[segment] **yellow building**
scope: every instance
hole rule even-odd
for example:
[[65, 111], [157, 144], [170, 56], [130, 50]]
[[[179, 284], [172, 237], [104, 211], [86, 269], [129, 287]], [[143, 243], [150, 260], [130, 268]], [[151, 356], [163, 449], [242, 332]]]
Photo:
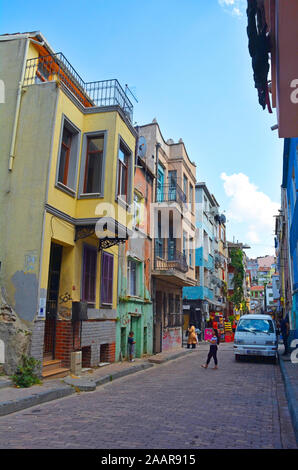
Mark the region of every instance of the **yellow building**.
[[21, 322], [32, 331], [30, 354], [41, 360], [57, 360], [57, 366], [69, 367], [71, 351], [82, 350], [82, 365], [91, 366], [115, 360], [115, 337], [117, 314], [118, 245], [126, 239], [131, 225], [131, 205], [133, 201], [133, 184], [136, 132], [132, 125], [133, 106], [117, 80], [111, 80], [85, 83], [61, 53], [55, 54], [41, 33], [35, 32], [22, 34], [0, 36], [0, 58], [3, 68], [7, 99], [1, 110], [6, 119], [0, 135], [5, 157], [1, 159], [1, 188], [0, 209], [8, 214], [6, 220], [2, 220], [0, 240], [1, 258], [1, 283], [7, 304], [11, 305]]

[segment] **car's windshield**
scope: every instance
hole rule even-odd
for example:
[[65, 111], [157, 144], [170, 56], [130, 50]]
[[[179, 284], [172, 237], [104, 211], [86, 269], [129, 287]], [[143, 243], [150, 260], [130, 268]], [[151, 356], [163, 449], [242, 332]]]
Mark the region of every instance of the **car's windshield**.
[[239, 332], [244, 331], [247, 331], [255, 333], [261, 332], [259, 333], [274, 333], [274, 329], [272, 320], [262, 319], [243, 319], [239, 321], [237, 328], [238, 333]]

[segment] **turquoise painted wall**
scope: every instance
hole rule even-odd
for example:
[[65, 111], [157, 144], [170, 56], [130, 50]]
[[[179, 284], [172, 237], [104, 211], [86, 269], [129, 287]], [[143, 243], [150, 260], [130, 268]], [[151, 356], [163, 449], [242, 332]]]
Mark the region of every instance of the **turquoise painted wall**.
[[190, 300], [203, 299], [208, 299], [213, 300], [214, 296], [213, 292], [209, 289], [207, 287], [199, 286], [193, 286], [189, 287], [184, 287], [183, 290], [183, 298], [186, 299]]
[[123, 358], [127, 356], [127, 341], [130, 330], [133, 329], [135, 334], [134, 338], [136, 342], [135, 349], [135, 357], [140, 357], [145, 354], [153, 354], [153, 305], [151, 301], [151, 297], [150, 292], [146, 289], [144, 275], [144, 262], [139, 261], [145, 250], [145, 245], [141, 244], [138, 259], [139, 263], [137, 274], [137, 296], [133, 297], [128, 295], [127, 268], [127, 264], [129, 257], [127, 257], [127, 251], [124, 246], [119, 246], [119, 263], [118, 294], [117, 318], [116, 327], [116, 361], [121, 360], [121, 351]]

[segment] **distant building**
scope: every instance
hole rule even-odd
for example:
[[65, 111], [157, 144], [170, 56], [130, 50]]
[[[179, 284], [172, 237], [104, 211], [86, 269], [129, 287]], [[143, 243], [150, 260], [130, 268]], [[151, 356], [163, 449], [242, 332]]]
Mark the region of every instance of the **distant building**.
[[[196, 183], [195, 188], [196, 208], [195, 260], [196, 278], [196, 286], [188, 287], [183, 287], [183, 302], [185, 321], [185, 328], [190, 320], [194, 317], [200, 329], [203, 329], [210, 314], [218, 312], [226, 314], [227, 278], [227, 256], [226, 237], [225, 216], [220, 214], [219, 205], [215, 198], [209, 191], [205, 182]], [[188, 313], [190, 309], [193, 313]]]
[[184, 286], [192, 286], [196, 285], [194, 248], [195, 230], [195, 196], [196, 166], [190, 159], [182, 139], [175, 143], [170, 139], [165, 141], [158, 124], [155, 119], [152, 123], [138, 127], [139, 136], [145, 140], [147, 150], [143, 161], [154, 176], [150, 221], [152, 244], [152, 253], [150, 259], [152, 266], [151, 290], [152, 294], [154, 319], [153, 338], [153, 349], [155, 353], [172, 349], [182, 345], [183, 314], [182, 309], [182, 290]]
[[259, 269], [258, 260], [256, 259], [248, 259], [247, 262], [247, 268], [246, 268], [249, 274], [250, 280], [251, 285], [257, 285], [258, 279], [257, 280], [258, 274], [258, 267]]
[[251, 286], [250, 293], [250, 309], [251, 313], [260, 313], [264, 311], [265, 304], [264, 301], [264, 286]]
[[258, 267], [257, 278], [257, 284], [263, 286], [265, 285], [263, 284], [268, 284], [271, 280], [271, 268], [264, 267], [260, 267], [259, 269]]

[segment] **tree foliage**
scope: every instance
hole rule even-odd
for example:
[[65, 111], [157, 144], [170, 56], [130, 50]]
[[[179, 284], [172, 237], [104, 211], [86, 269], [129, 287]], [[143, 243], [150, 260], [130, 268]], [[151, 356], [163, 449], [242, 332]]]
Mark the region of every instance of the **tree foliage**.
[[243, 263], [243, 254], [241, 250], [233, 248], [230, 253], [231, 265], [234, 269], [234, 280], [233, 278], [234, 286], [234, 290], [233, 294], [230, 298], [231, 302], [233, 303], [235, 308], [240, 309], [245, 302], [243, 286], [244, 279], [245, 275], [245, 271]]

